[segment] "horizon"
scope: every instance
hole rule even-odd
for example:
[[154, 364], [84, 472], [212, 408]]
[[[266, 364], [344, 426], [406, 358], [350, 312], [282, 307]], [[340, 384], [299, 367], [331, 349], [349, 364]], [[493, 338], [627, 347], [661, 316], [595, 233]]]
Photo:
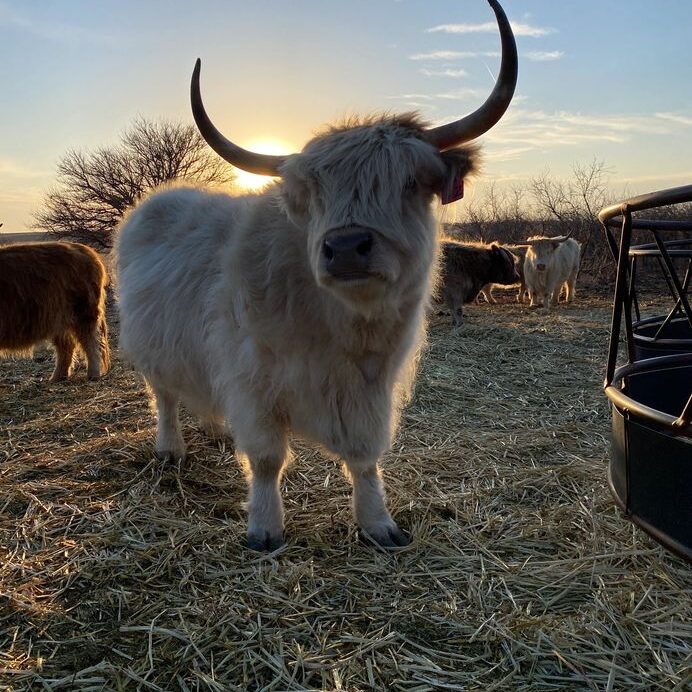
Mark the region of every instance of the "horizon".
[[[0, 218], [2, 234], [33, 231], [32, 216], [55, 181], [57, 161], [70, 149], [89, 150], [114, 144], [137, 116], [190, 123], [189, 81], [196, 56], [202, 58], [202, 89], [209, 114], [225, 134], [244, 146], [270, 141], [296, 152], [321, 127], [352, 113], [417, 110], [435, 125], [474, 110], [491, 91], [499, 65], [499, 38], [492, 11], [485, 0], [443, 1], [430, 6], [419, 0], [356, 1], [348, 5], [305, 0], [288, 10], [274, 0], [254, 6], [210, 0], [193, 9], [182, 3], [156, 0], [141, 7], [130, 0], [93, 6], [80, 0], [66, 5], [0, 3], [0, 22], [6, 58], [2, 67], [8, 102], [0, 115], [3, 131], [12, 133], [0, 150]], [[543, 3], [538, 0], [505, 0], [502, 4], [513, 25], [519, 50], [520, 70], [516, 97], [501, 122], [481, 139], [485, 166], [469, 195], [483, 195], [484, 185], [522, 185], [548, 170], [556, 178], [569, 177], [571, 165], [597, 159], [607, 165], [611, 190], [637, 194], [692, 182], [692, 96], [683, 88], [692, 78], [692, 53], [686, 32], [692, 24], [692, 3], [670, 0], [657, 4], [635, 1]], [[455, 219], [462, 201], [449, 210]]]

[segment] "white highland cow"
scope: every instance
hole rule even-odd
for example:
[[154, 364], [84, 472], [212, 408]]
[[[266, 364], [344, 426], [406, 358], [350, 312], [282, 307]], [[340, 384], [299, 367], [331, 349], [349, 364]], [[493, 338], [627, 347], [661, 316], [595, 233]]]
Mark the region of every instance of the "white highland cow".
[[529, 293], [530, 307], [541, 305], [548, 310], [552, 304], [557, 306], [563, 285], [565, 289], [565, 302], [573, 302], [576, 294], [576, 281], [580, 264], [581, 245], [574, 239], [567, 236], [546, 237], [542, 236], [534, 236], [527, 240], [528, 248], [524, 264], [524, 280]]
[[477, 146], [465, 143], [481, 135], [499, 120], [511, 101], [517, 77], [516, 47], [509, 23], [497, 0], [488, 0], [499, 23], [503, 55], [498, 81], [488, 100], [476, 112], [450, 124], [427, 130], [416, 116], [379, 117], [328, 129], [308, 143], [301, 153], [289, 156], [262, 155], [242, 149], [222, 136], [207, 117], [199, 92], [199, 60], [192, 81], [193, 113], [200, 131], [212, 148], [234, 166], [281, 179], [259, 194], [235, 197], [194, 189], [173, 189], [153, 194], [126, 217], [116, 245], [122, 351], [144, 375], [154, 395], [158, 414], [157, 454], [182, 458], [185, 452], [177, 411], [180, 400], [210, 424], [225, 424], [234, 437], [237, 453], [247, 461], [250, 478], [248, 545], [254, 549], [274, 549], [283, 543], [283, 512], [279, 483], [288, 455], [289, 432], [310, 439], [344, 461], [353, 483], [353, 508], [360, 527], [381, 546], [403, 546], [409, 541], [387, 511], [377, 462], [389, 446], [413, 379], [417, 354], [424, 337], [426, 310], [436, 279], [440, 235], [431, 209], [436, 196], [458, 198], [463, 178], [476, 168]]

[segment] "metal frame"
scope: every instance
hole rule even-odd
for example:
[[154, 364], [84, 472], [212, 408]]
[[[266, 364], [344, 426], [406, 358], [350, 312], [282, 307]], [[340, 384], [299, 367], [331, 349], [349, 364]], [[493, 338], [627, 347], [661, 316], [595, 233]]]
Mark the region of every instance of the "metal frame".
[[[689, 489], [692, 485], [692, 312], [688, 295], [692, 273], [692, 221], [668, 221], [633, 218], [634, 213], [666, 205], [692, 202], [691, 185], [635, 197], [603, 209], [599, 214], [608, 244], [617, 264], [617, 271], [604, 390], [611, 404], [613, 432], [607, 481], [615, 501], [628, 518], [668, 549], [692, 562], [692, 506], [689, 501]], [[636, 289], [638, 260], [651, 256], [657, 260], [674, 303], [673, 308], [665, 315], [642, 319]], [[631, 246], [633, 229], [650, 231], [655, 242]], [[628, 363], [617, 367], [623, 319]], [[690, 237], [680, 240], [664, 240], [665, 232], [690, 231]], [[678, 275], [672, 260], [677, 258], [688, 259], [682, 280]], [[677, 354], [646, 358], [659, 349]], [[613, 230], [620, 227], [619, 243]], [[642, 344], [656, 344], [651, 348], [642, 348]]]
[[[633, 410], [638, 404], [627, 397], [622, 388], [624, 380], [619, 387], [612, 387], [616, 370], [622, 320], [624, 315], [628, 360], [631, 365], [637, 360], [635, 346], [635, 325], [647, 323], [641, 319], [634, 281], [636, 277], [636, 257], [657, 256], [665, 268], [664, 275], [675, 304], [671, 311], [665, 316], [657, 334], [678, 314], [687, 320], [692, 330], [692, 310], [687, 295], [692, 273], [692, 237], [680, 240], [664, 241], [661, 236], [662, 231], [692, 231], [692, 221], [670, 221], [633, 218], [633, 213], [667, 205], [692, 202], [692, 185], [637, 196], [605, 208], [597, 216], [603, 226], [608, 244], [617, 263], [617, 272], [606, 373], [604, 388], [609, 399]], [[690, 414], [692, 410], [692, 387], [689, 399], [678, 419], [679, 424], [669, 429], [677, 434], [692, 434], [692, 424]], [[632, 229], [649, 230], [656, 242], [632, 247]], [[687, 257], [689, 261], [683, 280], [679, 278], [670, 257]], [[643, 417], [655, 423], [662, 423], [650, 410], [641, 412]], [[619, 245], [611, 228], [621, 228]], [[633, 322], [633, 308], [638, 320]]]

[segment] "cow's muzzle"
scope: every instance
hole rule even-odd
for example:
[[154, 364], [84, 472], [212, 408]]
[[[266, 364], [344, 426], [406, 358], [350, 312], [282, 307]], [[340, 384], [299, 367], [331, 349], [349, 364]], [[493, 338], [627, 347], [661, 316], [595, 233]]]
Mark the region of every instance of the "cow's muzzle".
[[346, 281], [367, 278], [369, 275], [374, 239], [372, 231], [361, 229], [343, 228], [330, 231], [325, 235], [322, 245], [322, 259], [326, 270], [334, 279]]

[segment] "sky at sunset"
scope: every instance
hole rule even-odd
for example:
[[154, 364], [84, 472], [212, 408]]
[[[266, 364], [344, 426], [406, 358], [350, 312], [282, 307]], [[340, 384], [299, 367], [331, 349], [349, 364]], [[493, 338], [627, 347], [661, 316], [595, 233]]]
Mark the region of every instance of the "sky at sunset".
[[[0, 0], [0, 71], [3, 93], [0, 115], [0, 216], [4, 231], [29, 230], [43, 194], [53, 184], [57, 160], [70, 148], [89, 149], [114, 143], [136, 116], [190, 121], [189, 81], [195, 58], [202, 57], [202, 91], [209, 114], [226, 135], [245, 146], [273, 141], [295, 151], [323, 124], [357, 112], [418, 110], [433, 123], [445, 122], [475, 109], [491, 90], [498, 68], [499, 39], [493, 13], [485, 0], [297, 0], [293, 1], [175, 0], [32, 0], [9, 2]], [[513, 24], [519, 49], [520, 69], [516, 98], [502, 122], [483, 138], [485, 156], [484, 179], [520, 184], [548, 169], [556, 176], [567, 175], [573, 163], [599, 158], [608, 164], [613, 187], [633, 193], [692, 183], [692, 0], [503, 0], [504, 7]]]

